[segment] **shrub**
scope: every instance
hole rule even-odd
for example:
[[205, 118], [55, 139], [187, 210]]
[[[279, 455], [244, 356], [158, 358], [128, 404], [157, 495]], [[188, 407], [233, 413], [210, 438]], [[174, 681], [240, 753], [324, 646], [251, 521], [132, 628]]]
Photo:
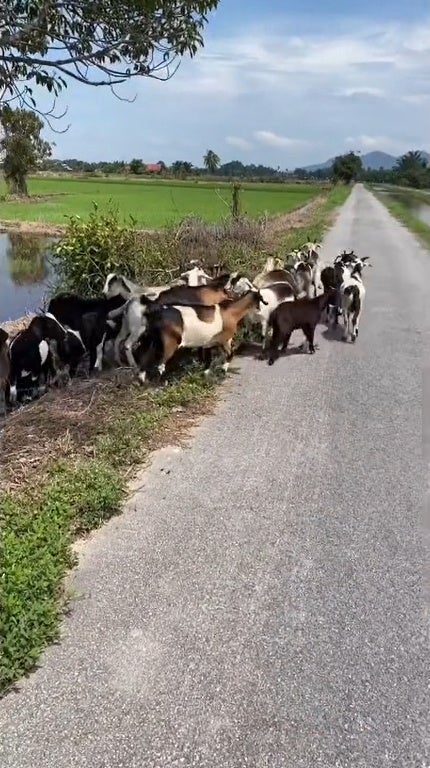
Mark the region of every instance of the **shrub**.
[[218, 224], [209, 224], [198, 218], [188, 217], [179, 224], [158, 232], [141, 232], [134, 229], [135, 221], [121, 223], [117, 208], [111, 205], [103, 212], [94, 203], [94, 209], [86, 221], [77, 216], [70, 216], [66, 233], [61, 239], [54, 252], [60, 290], [72, 290], [88, 295], [100, 293], [108, 272], [119, 272], [136, 281], [154, 284], [172, 279], [193, 259], [200, 259], [208, 266], [218, 263], [224, 264], [225, 268], [251, 270], [259, 267], [266, 247], [266, 229], [264, 221], [258, 222], [242, 218], [233, 220], [228, 219]]

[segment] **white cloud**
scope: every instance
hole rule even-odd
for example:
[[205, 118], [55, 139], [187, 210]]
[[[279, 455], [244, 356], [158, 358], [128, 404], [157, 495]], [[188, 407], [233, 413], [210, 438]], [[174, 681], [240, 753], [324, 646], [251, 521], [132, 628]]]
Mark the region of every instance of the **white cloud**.
[[277, 134], [271, 131], [264, 130], [254, 131], [254, 136], [256, 140], [263, 144], [274, 147], [299, 147], [308, 146], [309, 142], [299, 139], [294, 139]]
[[[397, 154], [412, 148], [429, 149], [428, 127], [430, 52], [430, 14], [416, 22], [376, 22], [370, 18], [332, 17], [328, 21], [322, 14], [314, 20], [311, 32], [309, 19], [292, 19], [287, 11], [274, 21], [266, 12], [259, 26], [246, 27], [246, 3], [240, 24], [230, 24], [228, 4], [220, 4], [217, 19], [224, 22], [218, 27], [209, 25], [205, 38], [205, 48], [191, 61], [185, 59], [173, 79], [163, 84], [143, 78], [129, 83], [125, 95], [139, 94], [134, 104], [118, 104], [107, 91], [89, 92], [72, 84], [64, 95], [72, 125], [69, 133], [56, 137], [58, 154], [64, 157], [105, 155], [108, 149], [110, 156], [146, 156], [150, 161], [162, 158], [168, 163], [180, 157], [199, 164], [207, 146], [213, 147], [224, 161], [234, 157], [234, 151], [247, 151], [250, 160], [290, 168], [325, 160], [349, 148], [367, 151], [378, 149]], [[103, 115], [104, 142], [99, 142], [100, 115]], [[221, 27], [234, 30], [229, 36], [219, 37]]]
[[247, 140], [243, 138], [235, 136], [227, 136], [225, 140], [227, 144], [242, 150], [247, 151], [253, 148], [253, 144]]
[[370, 96], [378, 98], [384, 97], [384, 92], [381, 88], [377, 88], [368, 86], [361, 86], [357, 87], [351, 86], [353, 87], [341, 88], [337, 93], [337, 95], [349, 98], [356, 96]]

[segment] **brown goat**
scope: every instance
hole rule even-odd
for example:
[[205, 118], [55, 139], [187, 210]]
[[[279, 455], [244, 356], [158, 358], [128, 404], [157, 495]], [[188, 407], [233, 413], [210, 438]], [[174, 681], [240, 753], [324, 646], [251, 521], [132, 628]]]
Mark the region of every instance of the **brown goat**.
[[[143, 383], [149, 370], [156, 366], [161, 376], [164, 372], [167, 362], [171, 359], [178, 348], [197, 348], [209, 349], [220, 345], [226, 354], [225, 372], [232, 358], [232, 340], [240, 321], [262, 303], [267, 303], [258, 291], [252, 290], [234, 300], [230, 300], [214, 306], [200, 305], [175, 305], [154, 307], [148, 315], [148, 326], [146, 331], [141, 337], [134, 357], [139, 369], [139, 379]], [[209, 370], [208, 362], [205, 372]]]
[[227, 273], [213, 279], [209, 284], [197, 286], [189, 286], [185, 285], [175, 286], [161, 292], [157, 298], [157, 303], [172, 305], [177, 303], [190, 305], [195, 304], [201, 304], [207, 306], [212, 306], [232, 298], [231, 289], [236, 282], [240, 279], [240, 274], [230, 280], [230, 275]]
[[323, 311], [335, 292], [331, 291], [313, 298], [305, 298], [279, 304], [270, 317], [269, 324], [273, 331], [269, 347], [269, 357], [268, 364], [272, 366], [279, 355], [279, 348], [282, 344], [282, 351], [286, 350], [292, 334], [294, 330], [301, 329], [309, 344], [309, 351], [312, 355], [315, 351], [314, 342], [314, 333]]

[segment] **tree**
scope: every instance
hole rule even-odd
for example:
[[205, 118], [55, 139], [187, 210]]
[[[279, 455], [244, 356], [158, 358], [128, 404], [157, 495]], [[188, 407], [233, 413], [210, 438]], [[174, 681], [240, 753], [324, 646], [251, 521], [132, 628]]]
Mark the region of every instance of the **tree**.
[[137, 175], [142, 173], [143, 171], [143, 163], [141, 159], [135, 158], [131, 160], [129, 165], [130, 173]]
[[400, 178], [400, 182], [412, 187], [419, 188], [426, 186], [428, 177], [427, 163], [419, 151], [410, 151], [397, 160], [395, 170]]
[[191, 162], [185, 161], [175, 161], [171, 167], [171, 171], [174, 175], [179, 176], [185, 176], [191, 174], [193, 171], [193, 166]]
[[51, 155], [51, 147], [49, 143], [41, 138], [43, 122], [35, 113], [22, 109], [13, 110], [7, 104], [0, 108], [0, 122], [3, 132], [3, 136], [0, 140], [0, 152], [4, 154], [3, 171], [6, 183], [11, 193], [21, 196], [28, 196], [27, 181], [27, 175], [33, 170], [46, 158]]
[[207, 150], [205, 155], [203, 159], [204, 161], [204, 165], [208, 172], [213, 174], [217, 169], [220, 165], [220, 158], [215, 152], [211, 150]]
[[346, 154], [335, 157], [332, 167], [332, 174], [335, 181], [341, 181], [348, 185], [352, 180], [356, 179], [363, 167], [361, 158], [352, 151]]
[[176, 72], [180, 57], [187, 54], [193, 57], [203, 44], [202, 31], [207, 21], [207, 14], [217, 7], [219, 0], [90, 0], [4, 0], [0, 5], [0, 100], [19, 98], [20, 104], [36, 106], [32, 92], [33, 84], [44, 87], [56, 97], [67, 84], [67, 77], [88, 85], [112, 87], [136, 76], [152, 77], [164, 80], [169, 78]]

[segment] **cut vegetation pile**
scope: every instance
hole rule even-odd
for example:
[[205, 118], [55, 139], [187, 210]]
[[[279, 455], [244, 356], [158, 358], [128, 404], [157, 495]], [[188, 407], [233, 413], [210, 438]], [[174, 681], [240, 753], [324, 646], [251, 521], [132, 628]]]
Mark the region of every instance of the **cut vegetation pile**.
[[[71, 545], [74, 539], [101, 524], [120, 509], [133, 467], [143, 462], [151, 449], [167, 440], [177, 440], [198, 415], [207, 411], [214, 395], [216, 379], [207, 381], [197, 366], [185, 355], [189, 365], [179, 379], [173, 367], [169, 385], [158, 389], [142, 389], [128, 371], [116, 370], [89, 381], [76, 382], [69, 388], [50, 392], [39, 401], [10, 416], [6, 423], [0, 426], [0, 560], [2, 567], [0, 586], [0, 632], [2, 643], [0, 658], [0, 690], [7, 691], [17, 679], [33, 668], [45, 646], [57, 637], [60, 619], [64, 604], [63, 577], [72, 562]], [[94, 212], [86, 221], [72, 220], [59, 249], [63, 287], [88, 293], [99, 292], [108, 272], [120, 271], [136, 279], [154, 283], [178, 273], [178, 266], [193, 258], [202, 257], [206, 263], [224, 262], [226, 268], [243, 270], [251, 276], [260, 269], [268, 253], [284, 253], [310, 239], [320, 241], [326, 225], [331, 223], [331, 212], [346, 199], [349, 189], [339, 188], [331, 191], [308, 211], [304, 226], [291, 229], [267, 226], [264, 222], [237, 221], [211, 227], [193, 219], [164, 233], [146, 238], [122, 225], [116, 211]]]

